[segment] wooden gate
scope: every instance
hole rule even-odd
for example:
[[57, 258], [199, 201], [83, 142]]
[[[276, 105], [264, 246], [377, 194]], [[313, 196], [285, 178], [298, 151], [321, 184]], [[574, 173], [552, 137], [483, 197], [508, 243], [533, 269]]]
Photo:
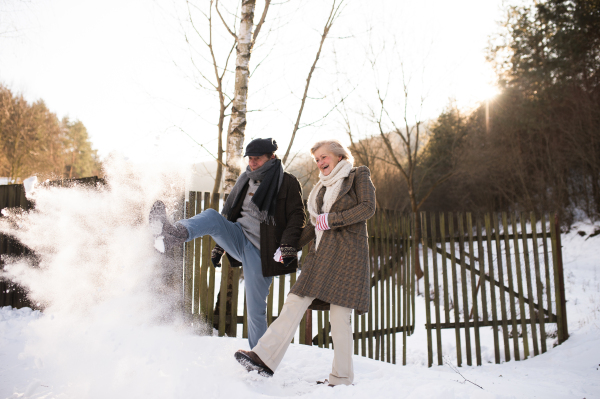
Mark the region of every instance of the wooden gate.
[[[471, 213], [427, 214], [423, 212], [421, 216], [423, 249], [423, 258], [425, 285], [428, 289], [425, 297], [428, 352], [428, 366], [432, 365], [435, 352], [439, 366], [443, 364], [442, 333], [443, 329], [454, 329], [456, 346], [456, 363], [460, 367], [465, 356], [468, 365], [472, 365], [474, 345], [477, 366], [482, 364], [481, 350], [482, 334], [492, 334], [495, 363], [501, 363], [501, 352], [505, 361], [525, 359], [546, 352], [548, 338], [557, 337], [559, 345], [568, 338], [559, 224], [557, 215], [551, 220], [544, 215], [539, 218], [534, 214], [486, 214], [473, 220]], [[436, 334], [434, 346], [432, 333], [435, 329]]]
[[[418, 255], [413, 234], [414, 218], [378, 210], [373, 218], [368, 221], [371, 280], [371, 310], [365, 315], [353, 315], [354, 339], [354, 350], [355, 354], [396, 364], [397, 334], [402, 333], [402, 363], [406, 365], [406, 338], [415, 331], [415, 292], [414, 261]], [[210, 253], [215, 244], [208, 235], [186, 244], [184, 266], [184, 309], [194, 323], [202, 328], [216, 329], [219, 336], [241, 336], [247, 339], [247, 313], [243, 283], [240, 279], [241, 268], [232, 268], [224, 256], [221, 269], [215, 269], [210, 260]], [[329, 311], [307, 311], [301, 322], [298, 337], [299, 343], [331, 349]], [[281, 311], [286, 297], [301, 271], [302, 263], [309, 248], [304, 247], [299, 263], [300, 271], [287, 275], [274, 277], [267, 300], [267, 321], [270, 325]], [[209, 208], [219, 210], [220, 196], [208, 193], [190, 192], [186, 208], [186, 218], [191, 217]]]

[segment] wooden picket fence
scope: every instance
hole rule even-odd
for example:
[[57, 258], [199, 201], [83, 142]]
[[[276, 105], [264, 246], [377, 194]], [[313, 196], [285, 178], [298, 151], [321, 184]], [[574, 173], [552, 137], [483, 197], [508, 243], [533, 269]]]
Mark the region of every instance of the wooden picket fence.
[[[501, 363], [501, 352], [504, 352], [504, 361], [525, 359], [547, 351], [547, 338], [557, 336], [559, 345], [568, 338], [568, 334], [560, 235], [558, 216], [552, 218], [542, 215], [538, 218], [533, 212], [528, 214], [486, 214], [473, 220], [471, 213], [428, 213], [421, 213], [423, 247], [430, 250], [423, 250], [424, 280], [429, 292], [425, 295], [428, 354], [428, 366], [432, 365], [435, 352], [439, 366], [443, 364], [442, 335], [443, 329], [453, 329], [455, 333], [456, 351], [456, 364], [461, 367], [464, 349], [467, 365], [472, 365], [473, 347], [477, 366], [482, 364], [481, 343], [483, 333], [493, 335], [495, 363]], [[436, 333], [434, 347], [432, 334], [435, 329]], [[527, 231], [528, 223], [531, 231]]]
[[[524, 359], [547, 351], [547, 340], [556, 334], [559, 344], [568, 338], [560, 237], [557, 218], [543, 215], [538, 219], [535, 214], [507, 215], [485, 215], [473, 221], [472, 214], [437, 214], [403, 215], [388, 210], [378, 210], [368, 223], [371, 281], [370, 311], [363, 315], [353, 314], [354, 354], [392, 363], [406, 364], [407, 338], [414, 334], [416, 285], [415, 270], [416, 259], [423, 266], [425, 291], [424, 295], [429, 367], [436, 355], [438, 364], [444, 364], [441, 332], [455, 330], [456, 364], [462, 366], [464, 356], [468, 365], [473, 363], [473, 351], [477, 366], [482, 364], [480, 335], [488, 333], [493, 335], [495, 362], [501, 363], [500, 352], [504, 351], [504, 361]], [[209, 237], [204, 237], [186, 245], [184, 275], [185, 309], [198, 324], [206, 324], [216, 329], [219, 335], [247, 337], [247, 316], [240, 268], [232, 268], [225, 259], [221, 270], [215, 270], [210, 261], [210, 252], [215, 243]], [[332, 347], [328, 311], [307, 311], [300, 325], [299, 343], [327, 348]], [[286, 296], [302, 269], [303, 255], [297, 272], [274, 278], [267, 301], [267, 320], [270, 325], [282, 309]], [[191, 191], [185, 217], [190, 217], [210, 207], [218, 209], [219, 197]], [[421, 242], [417, 245], [416, 226], [419, 221]], [[395, 358], [401, 344], [402, 360]], [[530, 233], [525, 230], [528, 223], [534, 228]], [[498, 339], [502, 330], [503, 340]]]
[[[403, 365], [406, 363], [406, 338], [415, 331], [415, 288], [414, 265], [416, 250], [414, 239], [409, 233], [415, 220], [407, 216], [398, 216], [391, 212], [377, 211], [376, 215], [368, 222], [371, 278], [371, 307], [369, 313], [362, 315], [353, 314], [354, 340], [354, 354], [389, 362], [396, 363], [398, 333], [402, 334]], [[217, 330], [219, 336], [241, 336], [247, 339], [247, 311], [244, 296], [244, 287], [240, 280], [241, 268], [232, 268], [224, 256], [220, 271], [214, 268], [210, 259], [210, 253], [215, 244], [211, 237], [205, 236], [187, 244], [184, 251], [184, 304], [186, 312], [197, 325], [207, 325]], [[301, 322], [298, 337], [299, 343], [327, 348], [333, 347], [330, 332], [329, 311], [307, 311]], [[281, 311], [287, 294], [301, 272], [302, 263], [308, 250], [305, 246], [299, 264], [300, 271], [283, 276], [274, 277], [267, 300], [267, 321], [270, 325]], [[191, 217], [209, 208], [219, 209], [220, 196], [208, 193], [190, 192], [186, 208], [186, 218]]]

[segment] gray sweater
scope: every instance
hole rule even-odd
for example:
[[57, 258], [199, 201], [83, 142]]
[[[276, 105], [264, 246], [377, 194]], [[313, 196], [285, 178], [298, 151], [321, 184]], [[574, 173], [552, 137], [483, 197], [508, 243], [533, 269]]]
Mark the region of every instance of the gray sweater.
[[260, 222], [251, 212], [249, 206], [252, 197], [260, 185], [260, 181], [257, 181], [250, 179], [248, 183], [249, 186], [245, 197], [243, 203], [240, 217], [235, 221], [240, 224], [246, 237], [256, 248], [260, 250]]

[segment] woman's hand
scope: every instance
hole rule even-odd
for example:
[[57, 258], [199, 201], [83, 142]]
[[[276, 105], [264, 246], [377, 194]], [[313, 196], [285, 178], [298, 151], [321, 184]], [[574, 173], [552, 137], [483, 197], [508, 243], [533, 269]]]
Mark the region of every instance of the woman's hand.
[[321, 214], [317, 216], [316, 224], [315, 229], [319, 231], [329, 230], [330, 228], [328, 222], [328, 213], [324, 213], [326, 214]]

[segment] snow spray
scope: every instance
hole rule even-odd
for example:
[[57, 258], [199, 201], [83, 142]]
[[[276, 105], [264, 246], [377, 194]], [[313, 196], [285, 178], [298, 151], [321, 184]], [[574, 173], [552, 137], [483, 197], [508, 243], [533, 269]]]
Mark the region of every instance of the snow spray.
[[[27, 193], [36, 204], [32, 211], [6, 210], [0, 225], [0, 232], [10, 235], [32, 250], [36, 256], [7, 259], [3, 276], [28, 289], [29, 299], [43, 309], [43, 316], [30, 325], [28, 343], [21, 357], [31, 362], [43, 378], [55, 384], [69, 387], [59, 391], [73, 397], [103, 397], [118, 391], [126, 395], [127, 387], [136, 380], [149, 390], [153, 384], [147, 380], [149, 375], [157, 375], [163, 365], [152, 363], [152, 351], [160, 351], [163, 341], [176, 339], [180, 334], [191, 335], [180, 314], [181, 280], [181, 263], [167, 260], [153, 248], [154, 241], [148, 225], [148, 211], [155, 200], [160, 199], [164, 201], [170, 214], [181, 212], [187, 168], [171, 166], [133, 165], [116, 156], [105, 163], [106, 185], [91, 188], [85, 186], [61, 187], [39, 186], [33, 191], [30, 186]], [[150, 372], [140, 373], [140, 369], [157, 367]]]

